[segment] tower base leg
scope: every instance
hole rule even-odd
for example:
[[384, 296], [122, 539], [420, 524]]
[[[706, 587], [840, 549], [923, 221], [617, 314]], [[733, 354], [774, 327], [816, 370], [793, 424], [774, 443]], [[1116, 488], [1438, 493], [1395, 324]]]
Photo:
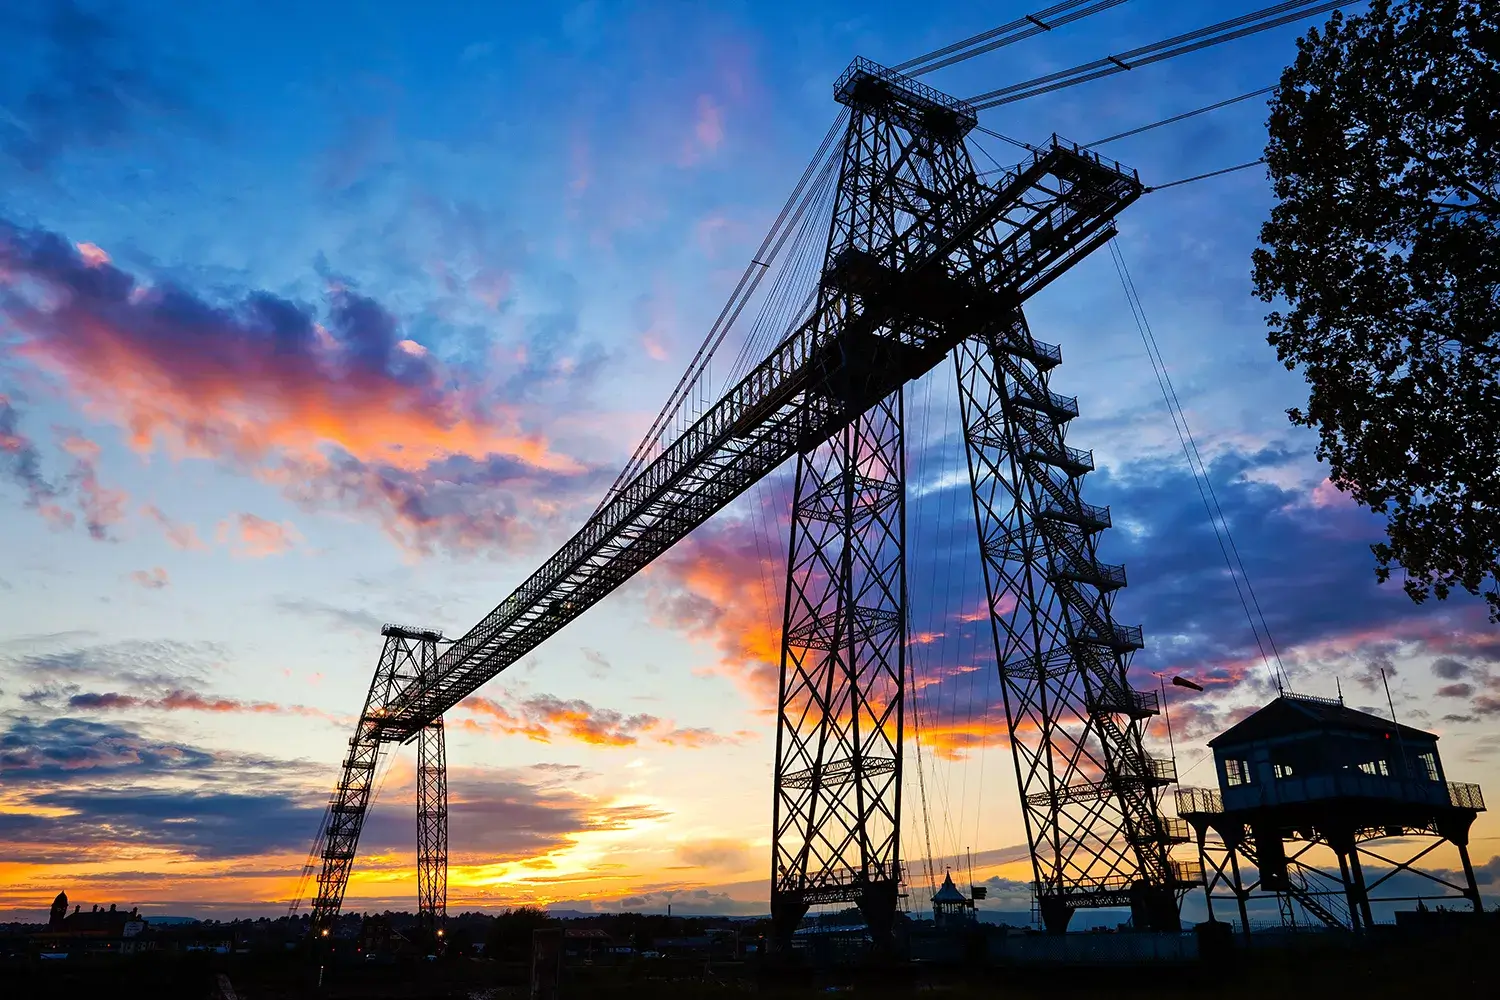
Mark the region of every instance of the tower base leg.
[[790, 955], [793, 935], [810, 907], [800, 897], [789, 893], [773, 893], [771, 902], [772, 938], [770, 943], [774, 953], [784, 958]]
[[1132, 890], [1131, 909], [1133, 926], [1139, 930], [1162, 931], [1181, 931], [1181, 922], [1175, 893], [1168, 889], [1139, 884]]
[[1038, 908], [1045, 930], [1048, 934], [1059, 935], [1066, 933], [1073, 911], [1066, 903], [1066, 899], [1060, 897], [1042, 897], [1038, 902]]
[[898, 893], [896, 882], [879, 882], [866, 885], [857, 904], [865, 919], [876, 949], [883, 952], [890, 952], [894, 947], [893, 929]]

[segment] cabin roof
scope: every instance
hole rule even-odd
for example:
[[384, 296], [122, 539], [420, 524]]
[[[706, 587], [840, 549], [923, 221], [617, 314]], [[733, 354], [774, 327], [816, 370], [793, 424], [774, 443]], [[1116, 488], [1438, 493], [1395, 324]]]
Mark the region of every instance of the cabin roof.
[[932, 897], [934, 903], [967, 902], [966, 898], [954, 884], [950, 874], [947, 874], [942, 885]]
[[1400, 734], [1401, 738], [1424, 742], [1434, 742], [1439, 738], [1434, 734], [1396, 723], [1372, 714], [1354, 709], [1334, 700], [1284, 694], [1208, 742], [1209, 747], [1218, 747], [1298, 734], [1341, 730], [1354, 732]]

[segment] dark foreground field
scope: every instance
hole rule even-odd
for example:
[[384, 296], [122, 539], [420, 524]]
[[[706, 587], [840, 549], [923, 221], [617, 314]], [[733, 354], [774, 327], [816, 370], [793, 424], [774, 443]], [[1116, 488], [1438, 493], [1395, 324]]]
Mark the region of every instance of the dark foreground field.
[[[740, 963], [705, 967], [661, 961], [614, 968], [582, 967], [565, 970], [562, 1000], [639, 997], [684, 1000], [752, 995], [769, 998], [938, 996], [956, 999], [990, 997], [1012, 1000], [1092, 998], [1171, 1000], [1299, 997], [1424, 1000], [1497, 996], [1497, 938], [1490, 933], [1460, 937], [1394, 940], [1354, 950], [1237, 953], [1218, 961], [1173, 966], [940, 968], [912, 965], [770, 975]], [[323, 986], [318, 986], [318, 970], [290, 955], [273, 957], [188, 955], [144, 957], [84, 965], [12, 964], [0, 969], [0, 994], [8, 1000], [55, 1000], [108, 995], [113, 1000], [133, 998], [220, 998], [219, 975], [226, 975], [239, 1000], [398, 1000], [499, 1000], [529, 996], [523, 966], [474, 960], [332, 967], [323, 970]]]

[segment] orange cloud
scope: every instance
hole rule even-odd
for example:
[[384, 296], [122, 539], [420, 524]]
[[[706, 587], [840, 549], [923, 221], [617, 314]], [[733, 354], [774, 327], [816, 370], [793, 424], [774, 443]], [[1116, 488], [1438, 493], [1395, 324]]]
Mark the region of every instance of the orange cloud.
[[226, 521], [219, 524], [217, 534], [219, 541], [230, 545], [235, 555], [250, 558], [262, 558], [282, 554], [290, 550], [303, 539], [291, 522], [273, 522], [250, 513], [239, 513], [233, 523]]
[[102, 249], [96, 245], [88, 242], [82, 242], [77, 245], [79, 255], [87, 266], [96, 268], [111, 262], [111, 257]]
[[[1018, 600], [1015, 594], [1007, 592], [1000, 595], [993, 604], [993, 614], [998, 617], [1004, 617], [1014, 612], [1018, 604]], [[991, 609], [982, 604], [971, 612], [961, 612], [956, 615], [956, 620], [963, 623], [971, 623], [979, 621], [987, 621], [991, 615]]]
[[558, 738], [568, 738], [596, 746], [622, 747], [636, 745], [644, 738], [672, 746], [696, 748], [739, 743], [753, 735], [743, 732], [725, 736], [705, 727], [679, 728], [669, 721], [645, 713], [628, 715], [609, 709], [596, 708], [582, 699], [565, 700], [545, 693], [516, 700], [510, 708], [490, 698], [472, 694], [458, 706], [482, 718], [484, 722], [472, 719], [460, 720], [461, 727], [474, 732], [496, 731], [509, 735], [521, 735], [538, 742], [549, 743]]
[[[320, 308], [254, 290], [235, 301], [210, 301], [178, 286], [142, 284], [90, 244], [72, 245], [51, 232], [21, 229], [0, 219], [0, 319], [12, 336], [8, 352], [58, 379], [92, 417], [117, 423], [133, 449], [215, 459], [284, 484], [309, 472], [336, 478], [333, 483], [297, 482], [311, 502], [382, 509], [386, 519], [418, 533], [422, 547], [436, 537], [461, 548], [470, 512], [454, 510], [449, 483], [434, 466], [462, 455], [512, 476], [578, 477], [590, 470], [554, 449], [544, 434], [525, 425], [520, 407], [495, 396], [485, 378], [464, 377], [400, 330], [399, 321], [372, 299], [340, 285], [329, 289]], [[81, 485], [91, 530], [104, 531], [123, 503], [122, 494], [99, 489], [96, 479]], [[379, 484], [350, 474], [358, 467], [371, 468], [385, 482], [405, 477], [413, 482], [398, 492], [349, 493], [347, 488]], [[505, 294], [502, 277], [490, 274], [480, 296]], [[48, 515], [58, 524], [66, 519], [60, 509]], [[490, 543], [516, 536], [489, 534]]]
[[720, 659], [714, 668], [734, 681], [757, 708], [774, 709], [778, 695], [781, 638], [780, 617], [782, 566], [763, 541], [758, 543], [750, 527], [732, 522], [724, 526], [704, 525], [658, 560], [646, 573], [655, 585], [648, 597], [656, 623], [680, 630], [695, 640], [711, 643], [719, 649]]

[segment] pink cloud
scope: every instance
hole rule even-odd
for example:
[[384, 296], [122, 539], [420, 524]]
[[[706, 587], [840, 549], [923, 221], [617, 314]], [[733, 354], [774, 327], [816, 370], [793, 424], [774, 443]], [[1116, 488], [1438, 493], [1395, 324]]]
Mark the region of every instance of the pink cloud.
[[181, 689], [176, 689], [158, 697], [134, 695], [115, 692], [74, 694], [69, 699], [69, 708], [85, 710], [123, 710], [140, 709], [162, 711], [188, 711], [221, 714], [282, 714], [319, 718], [338, 723], [349, 721], [318, 709], [305, 706], [207, 696]]
[[110, 256], [102, 249], [96, 245], [86, 242], [82, 242], [77, 245], [78, 253], [86, 265], [96, 268], [111, 262]]
[[262, 558], [283, 554], [289, 551], [303, 539], [291, 522], [274, 522], [250, 513], [239, 513], [233, 521], [220, 522], [217, 534], [220, 542], [230, 546], [235, 555], [250, 558]]
[[725, 111], [723, 105], [712, 95], [704, 93], [697, 96], [690, 134], [684, 139], [678, 159], [679, 165], [686, 167], [694, 166], [715, 154], [722, 145], [725, 135]]
[[77, 491], [78, 502], [90, 535], [99, 540], [108, 539], [110, 528], [124, 520], [130, 497], [122, 490], [106, 487], [99, 481], [97, 465], [101, 452], [99, 444], [72, 433], [64, 439], [61, 448], [76, 460], [70, 479]]
[[697, 113], [694, 129], [694, 133], [700, 149], [711, 154], [718, 149], [724, 137], [724, 111], [711, 96], [705, 94], [699, 96], [697, 103]]
[[170, 583], [169, 575], [163, 567], [155, 567], [149, 570], [136, 570], [127, 575], [129, 579], [144, 589], [151, 590], [165, 589]]
[[196, 526], [188, 523], [177, 522], [164, 513], [161, 509], [153, 504], [145, 504], [140, 511], [141, 515], [159, 527], [170, 544], [175, 548], [185, 551], [199, 551], [206, 550], [208, 546], [199, 536]]
[[1311, 494], [1310, 502], [1313, 507], [1322, 509], [1329, 508], [1346, 508], [1358, 506], [1350, 496], [1337, 488], [1330, 480], [1326, 478], [1315, 486]]
[[[232, 301], [210, 301], [172, 284], [146, 285], [99, 253], [42, 230], [25, 230], [0, 220], [0, 319], [12, 335], [9, 352], [57, 380], [93, 419], [115, 422], [134, 450], [213, 459], [300, 491], [299, 502], [378, 511], [380, 524], [399, 524], [419, 534], [419, 548], [467, 542], [474, 536], [462, 522], [495, 500], [493, 479], [474, 484], [465, 504], [446, 503], [417, 515], [389, 506], [426, 490], [448, 488], [440, 467], [461, 457], [521, 480], [537, 475], [549, 476], [553, 501], [570, 478], [585, 482], [593, 471], [556, 450], [521, 405], [496, 397], [496, 381], [454, 370], [402, 331], [400, 321], [372, 299], [334, 283], [318, 307], [253, 290]], [[103, 488], [91, 471], [97, 455], [83, 455], [78, 484], [91, 532], [99, 536], [123, 513], [124, 494]], [[509, 288], [503, 271], [477, 255], [458, 277], [478, 300], [496, 307]], [[70, 519], [53, 495], [38, 495], [33, 506], [58, 525]], [[513, 516], [524, 521], [537, 512], [510, 498]], [[397, 494], [376, 487], [396, 478], [411, 484]], [[19, 445], [1, 421], [7, 452]], [[350, 475], [354, 468], [374, 470], [367, 476]]]

